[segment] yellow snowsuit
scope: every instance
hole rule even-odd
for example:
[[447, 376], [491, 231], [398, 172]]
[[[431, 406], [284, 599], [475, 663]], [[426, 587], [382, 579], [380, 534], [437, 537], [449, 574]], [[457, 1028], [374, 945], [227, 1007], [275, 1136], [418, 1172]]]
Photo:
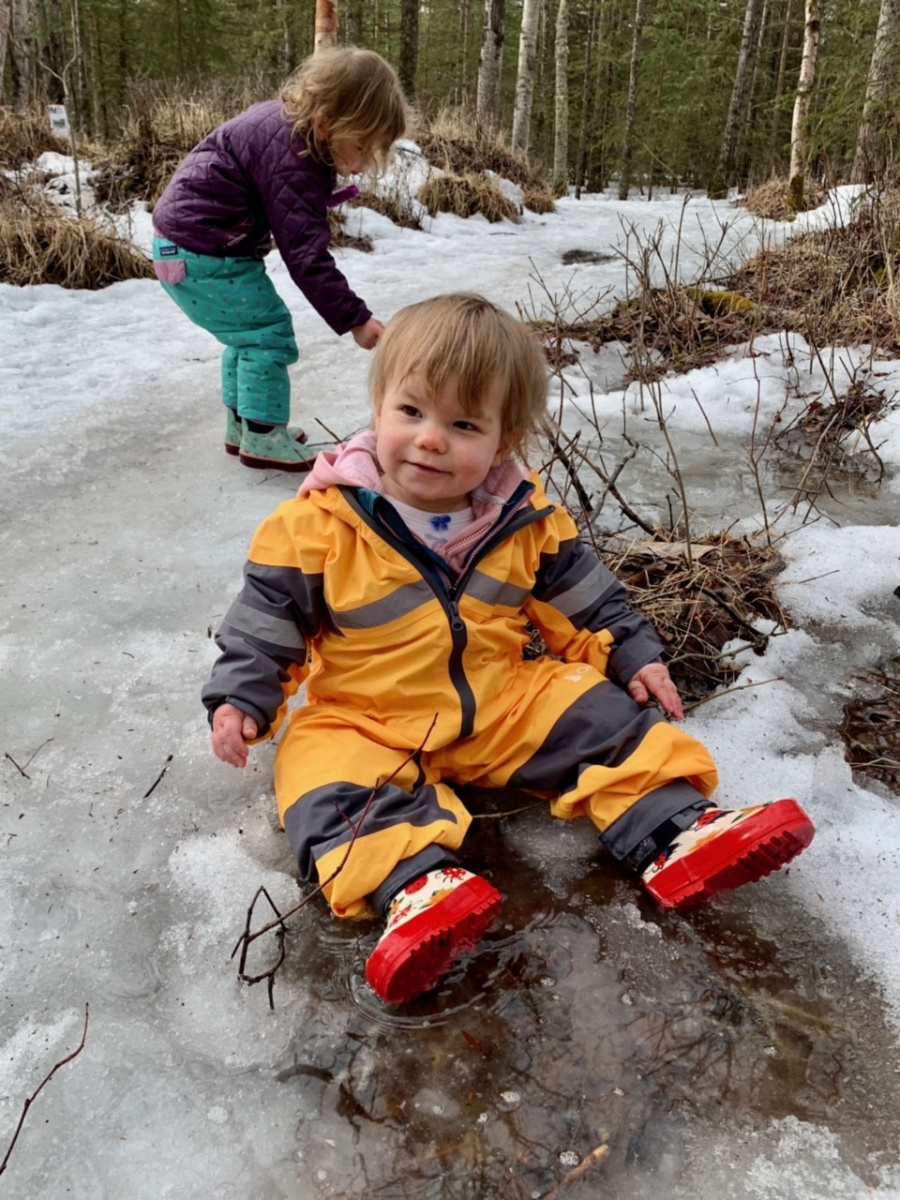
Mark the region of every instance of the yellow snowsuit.
[[[275, 789], [280, 814], [305, 879], [331, 880], [324, 892], [337, 915], [361, 915], [381, 893], [448, 859], [462, 844], [471, 819], [451, 785], [512, 786], [548, 796], [552, 813], [562, 819], [587, 814], [618, 858], [624, 858], [645, 834], [714, 789], [718, 776], [705, 747], [651, 708], [637, 706], [622, 686], [644, 665], [659, 658], [660, 644], [648, 622], [628, 606], [624, 589], [578, 536], [573, 522], [533, 478], [519, 485], [490, 533], [471, 554], [458, 578], [410, 533], [385, 497], [363, 488], [329, 486], [283, 503], [258, 529], [250, 549], [243, 589], [226, 616], [216, 639], [222, 652], [202, 696], [210, 712], [226, 700], [255, 717], [264, 736], [284, 727], [275, 761]], [[530, 623], [539, 630], [554, 658], [524, 659]], [[287, 699], [305, 680], [306, 704], [287, 711]]]

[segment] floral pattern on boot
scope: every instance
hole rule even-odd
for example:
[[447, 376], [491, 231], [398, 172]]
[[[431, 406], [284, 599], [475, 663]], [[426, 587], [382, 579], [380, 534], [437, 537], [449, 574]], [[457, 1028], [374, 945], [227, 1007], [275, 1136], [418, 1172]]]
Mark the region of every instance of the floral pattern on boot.
[[753, 882], [782, 867], [810, 844], [815, 832], [813, 824], [795, 799], [787, 798], [737, 810], [708, 809], [687, 829], [678, 834], [642, 873], [641, 879], [648, 891], [663, 907], [683, 907], [704, 901], [718, 892]]
[[366, 976], [370, 985], [383, 1001], [392, 1004], [405, 1003], [433, 987], [452, 965], [478, 942], [499, 911], [502, 896], [484, 879], [459, 866], [446, 866], [432, 870], [408, 883], [395, 895], [388, 908], [385, 931], [366, 963]]

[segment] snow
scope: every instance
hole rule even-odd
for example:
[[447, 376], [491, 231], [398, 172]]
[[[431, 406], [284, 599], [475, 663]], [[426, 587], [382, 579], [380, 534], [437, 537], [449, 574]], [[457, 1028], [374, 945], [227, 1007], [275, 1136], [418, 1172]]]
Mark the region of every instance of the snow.
[[[290, 476], [248, 471], [222, 453], [217, 343], [186, 320], [152, 280], [90, 292], [0, 286], [0, 368], [2, 540], [2, 875], [0, 879], [0, 1152], [12, 1137], [24, 1099], [79, 1041], [87, 1001], [91, 1017], [84, 1052], [56, 1073], [33, 1105], [3, 1181], [11, 1198], [257, 1196], [372, 1195], [348, 1124], [332, 1112], [319, 1142], [298, 1133], [308, 1118], [279, 1084], [305, 1028], [316, 1046], [338, 1046], [353, 1007], [397, 1040], [441, 1030], [384, 1012], [360, 990], [359, 969], [375, 933], [322, 919], [301, 936], [301, 957], [276, 989], [276, 1011], [270, 1014], [261, 988], [239, 988], [230, 955], [254, 890], [262, 884], [283, 908], [298, 897], [289, 854], [275, 826], [269, 746], [240, 774], [212, 759], [198, 693], [216, 651], [210, 637], [238, 585], [246, 546], [255, 525], [297, 486]], [[797, 794], [817, 824], [816, 840], [788, 871], [754, 889], [748, 910], [769, 925], [784, 911], [844, 946], [862, 980], [881, 997], [892, 1062], [900, 1031], [900, 820], [897, 797], [855, 784], [835, 731], [856, 671], [882, 663], [900, 646], [900, 531], [893, 517], [900, 478], [900, 417], [892, 410], [870, 430], [887, 473], [877, 497], [845, 497], [842, 514], [806, 523], [774, 490], [763, 514], [748, 474], [746, 448], [753, 431], [826, 391], [821, 365], [797, 335], [766, 336], [720, 362], [661, 382], [657, 394], [708, 526], [754, 530], [776, 521], [786, 567], [776, 586], [794, 624], [759, 656], [738, 645], [739, 687], [688, 715], [688, 727], [710, 745], [721, 770], [721, 803]], [[623, 260], [563, 265], [565, 250], [625, 246], [651, 234], [670, 255], [683, 231], [678, 264], [687, 278], [721, 240], [726, 255], [745, 253], [776, 231], [727, 203], [673, 195], [627, 201], [594, 195], [560, 200], [556, 214], [497, 224], [439, 216], [419, 231], [399, 229], [368, 209], [351, 210], [348, 228], [373, 238], [374, 253], [337, 253], [351, 284], [385, 320], [402, 305], [441, 291], [469, 288], [535, 316], [550, 296], [573, 312], [626, 289]], [[692, 1197], [900, 1197], [897, 1162], [846, 1156], [826, 1124], [777, 1115], [753, 1130], [707, 1130], [705, 1168], [694, 1173]], [[294, 370], [293, 415], [316, 440], [349, 436], [367, 424], [366, 355], [329, 331], [304, 302], [274, 254], [271, 275], [294, 315], [302, 359]], [[586, 354], [569, 372], [563, 426], [593, 439], [623, 430], [650, 438], [655, 419], [647, 391], [622, 385], [616, 357]], [[519, 833], [523, 858], [565, 890], [579, 833], [547, 822]], [[479, 1131], [499, 1122], [514, 1078], [504, 1075], [468, 1116]], [[442, 1108], [459, 1119], [459, 1097], [425, 1074], [408, 1111]], [[854, 195], [848, 188], [794, 224], [798, 230], [845, 218]], [[900, 390], [900, 362], [875, 362], [872, 378], [888, 397]], [[836, 371], [849, 379], [870, 368], [863, 348], [835, 355]], [[658, 506], [669, 481], [658, 463], [646, 483], [646, 503]], [[613, 904], [621, 919], [656, 933], [636, 912], [633, 891]], [[149, 245], [149, 217], [135, 210], [129, 228], [137, 245]], [[563, 1142], [553, 1149], [566, 1170], [586, 1155]], [[378, 1068], [371, 1049], [355, 1063], [367, 1080]], [[41, 167], [64, 177], [72, 162], [56, 156]], [[402, 1159], [401, 1140], [383, 1150]], [[498, 975], [492, 989], [515, 987]]]

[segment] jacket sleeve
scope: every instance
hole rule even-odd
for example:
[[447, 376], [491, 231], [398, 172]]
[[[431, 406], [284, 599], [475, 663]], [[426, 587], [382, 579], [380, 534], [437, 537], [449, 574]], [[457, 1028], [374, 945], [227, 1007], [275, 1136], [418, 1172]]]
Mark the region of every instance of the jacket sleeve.
[[650, 622], [630, 605], [625, 588], [586, 544], [579, 539], [574, 524], [566, 514], [557, 509], [554, 522], [556, 536], [550, 539], [542, 555], [534, 589], [525, 607], [530, 620], [539, 629], [551, 651], [568, 661], [590, 663], [608, 677], [624, 685], [644, 666], [661, 660], [662, 645]]
[[[284, 716], [289, 697], [294, 694], [308, 673], [308, 644], [318, 633], [326, 619], [322, 575], [308, 572], [296, 565], [269, 565], [255, 560], [252, 546], [250, 559], [245, 566], [243, 587], [226, 614], [215, 638], [220, 654], [200, 695], [210, 717], [218, 706], [228, 701], [257, 720], [260, 737], [274, 735]], [[253, 545], [261, 537], [270, 544], [284, 536], [276, 516], [262, 526]], [[269, 527], [275, 525], [274, 539]]]
[[362, 299], [353, 292], [330, 252], [331, 232], [327, 213], [333, 179], [329, 169], [309, 158], [299, 159], [293, 150], [288, 149], [287, 154], [273, 171], [262, 178], [259, 184], [272, 234], [293, 281], [322, 318], [336, 333], [343, 334], [368, 320], [373, 315]]

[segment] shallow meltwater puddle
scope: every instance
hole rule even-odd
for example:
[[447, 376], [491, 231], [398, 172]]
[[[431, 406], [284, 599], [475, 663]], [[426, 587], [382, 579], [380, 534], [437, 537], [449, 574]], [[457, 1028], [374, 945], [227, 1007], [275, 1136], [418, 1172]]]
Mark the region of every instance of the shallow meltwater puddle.
[[667, 1198], [778, 1197], [794, 1200], [897, 1195], [878, 1189], [900, 1178], [900, 1064], [876, 990], [854, 967], [841, 947], [795, 902], [778, 876], [686, 915], [662, 912], [596, 850], [596, 839], [587, 824], [554, 822], [540, 805], [512, 817], [480, 821], [468, 864], [488, 874], [506, 898], [499, 924], [470, 958], [455, 968], [440, 988], [402, 1009], [385, 1008], [364, 983], [363, 964], [377, 934], [316, 909], [290, 942], [290, 971], [302, 972], [314, 995], [308, 1020], [277, 1069], [283, 1113], [296, 1122], [297, 1196], [362, 1196], [402, 1200], [520, 1200], [553, 1197], [644, 1199], [666, 1190]]

